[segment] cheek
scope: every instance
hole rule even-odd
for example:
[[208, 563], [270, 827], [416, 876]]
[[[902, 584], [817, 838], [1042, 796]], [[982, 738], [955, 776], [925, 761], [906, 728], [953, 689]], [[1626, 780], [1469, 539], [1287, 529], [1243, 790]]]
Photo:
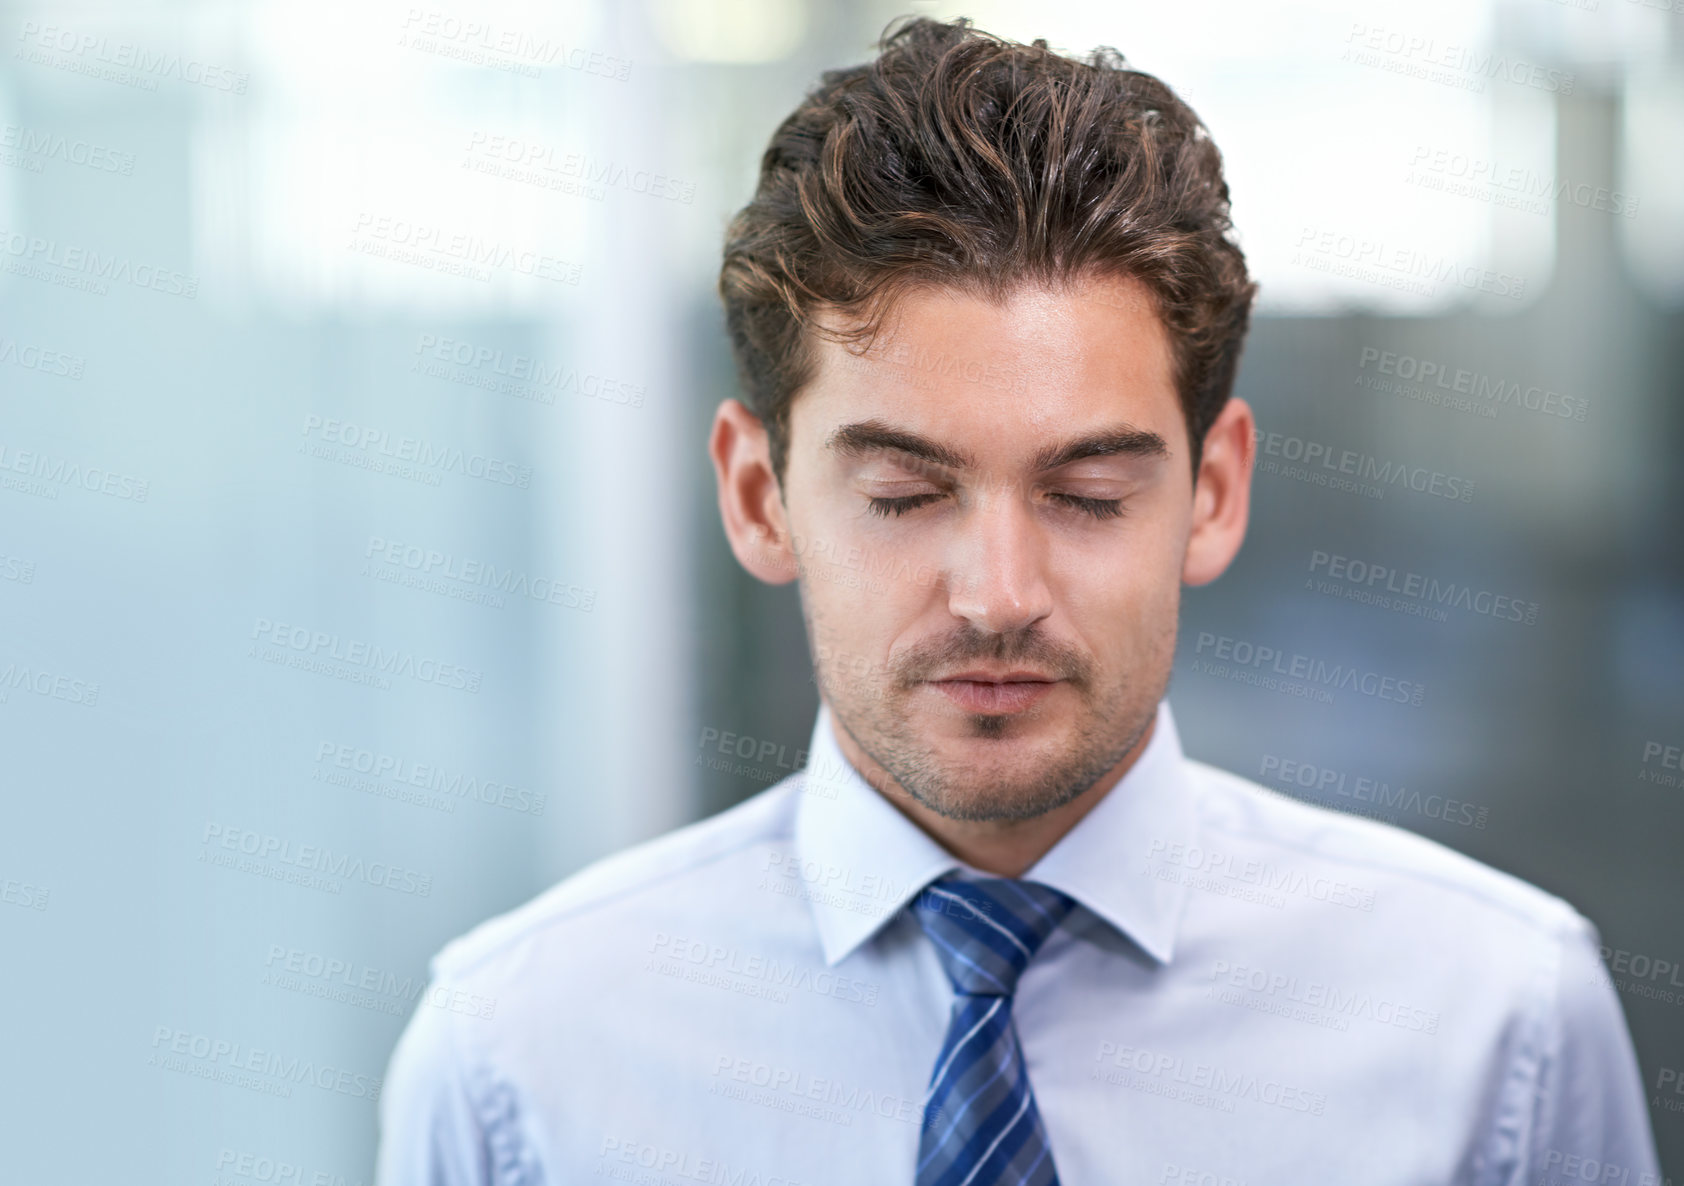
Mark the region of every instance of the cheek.
[[939, 582], [939, 550], [935, 537], [917, 532], [893, 530], [877, 519], [835, 512], [809, 516], [795, 526], [793, 540], [799, 560], [812, 585], [814, 599], [833, 606], [856, 605], [861, 615], [880, 613], [893, 606], [905, 606], [928, 599], [931, 588]]
[[792, 522], [792, 542], [801, 570], [801, 595], [815, 640], [842, 657], [882, 654], [904, 625], [919, 616], [929, 602], [937, 571], [920, 548], [896, 546], [857, 523], [813, 516]]
[[1069, 607], [1100, 612], [1137, 612], [1174, 596], [1179, 587], [1183, 552], [1172, 532], [1148, 528], [1143, 524], [1128, 527], [1108, 537], [1074, 541], [1053, 550], [1052, 566], [1062, 602]]
[[1079, 555], [1064, 559], [1054, 594], [1059, 609], [1094, 655], [1131, 669], [1150, 656], [1160, 655], [1166, 647], [1172, 649], [1179, 604], [1181, 557], [1172, 539], [1155, 538], [1118, 541], [1114, 547], [1083, 549]]

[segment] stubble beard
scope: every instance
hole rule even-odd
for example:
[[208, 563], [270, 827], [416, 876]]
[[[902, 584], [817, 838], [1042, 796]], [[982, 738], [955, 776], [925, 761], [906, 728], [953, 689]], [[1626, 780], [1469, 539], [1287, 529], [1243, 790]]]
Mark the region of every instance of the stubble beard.
[[[1139, 692], [1140, 684], [1126, 678], [1099, 687], [1090, 662], [1038, 639], [1017, 643], [1001, 635], [992, 646], [965, 635], [914, 658], [891, 677], [874, 679], [830, 672], [815, 658], [817, 678], [837, 725], [914, 800], [936, 814], [952, 820], [1009, 822], [1032, 819], [1074, 801], [1123, 760], [1151, 726], [1164, 687]], [[1078, 702], [1071, 744], [1027, 772], [1003, 771], [983, 762], [954, 765], [919, 736], [912, 704], [927, 676], [951, 669], [947, 656], [1006, 660], [1033, 657], [1065, 678], [1065, 687], [1053, 695], [1074, 694]], [[966, 714], [968, 736], [984, 745], [1005, 740], [1039, 718], [1037, 708], [1021, 714]], [[1161, 682], [1167, 686], [1167, 667]]]

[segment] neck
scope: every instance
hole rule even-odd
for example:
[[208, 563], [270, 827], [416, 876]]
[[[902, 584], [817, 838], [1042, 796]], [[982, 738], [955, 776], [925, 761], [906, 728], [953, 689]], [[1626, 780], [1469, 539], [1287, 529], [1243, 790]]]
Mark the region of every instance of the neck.
[[942, 847], [969, 866], [994, 876], [1019, 879], [1085, 817], [1135, 764], [1155, 734], [1156, 714], [1138, 740], [1121, 760], [1073, 800], [1038, 816], [1020, 820], [961, 820], [941, 815], [912, 797], [883, 767], [864, 752], [845, 728], [833, 728], [833, 734], [845, 757], [873, 788]]

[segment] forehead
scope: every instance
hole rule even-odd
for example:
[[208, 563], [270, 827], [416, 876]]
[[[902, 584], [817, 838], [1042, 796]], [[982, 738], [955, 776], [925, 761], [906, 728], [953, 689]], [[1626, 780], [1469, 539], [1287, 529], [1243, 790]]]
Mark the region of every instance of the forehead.
[[1055, 289], [1021, 285], [999, 301], [952, 289], [920, 288], [902, 295], [891, 308], [870, 348], [860, 353], [827, 339], [815, 339], [816, 375], [790, 406], [791, 437], [803, 448], [818, 444], [829, 425], [871, 417], [960, 444], [968, 451], [1002, 465], [1036, 452], [1049, 440], [1124, 423], [1160, 434], [1178, 453], [1186, 443], [1169, 336], [1143, 283], [1127, 277], [1095, 280]]

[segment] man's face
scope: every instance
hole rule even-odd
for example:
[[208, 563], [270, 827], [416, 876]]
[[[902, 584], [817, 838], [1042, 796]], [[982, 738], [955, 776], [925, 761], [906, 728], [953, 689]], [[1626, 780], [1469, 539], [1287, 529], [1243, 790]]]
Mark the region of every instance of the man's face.
[[978, 820], [1027, 819], [1069, 802], [1118, 764], [1149, 727], [1171, 672], [1184, 558], [1193, 512], [1189, 443], [1174, 384], [1170, 341], [1142, 285], [1110, 279], [1059, 292], [1024, 286], [1002, 305], [951, 291], [919, 291], [903, 297], [870, 350], [861, 356], [821, 340], [816, 378], [792, 401], [784, 500], [820, 689], [840, 729], [919, 803], [948, 818]]

